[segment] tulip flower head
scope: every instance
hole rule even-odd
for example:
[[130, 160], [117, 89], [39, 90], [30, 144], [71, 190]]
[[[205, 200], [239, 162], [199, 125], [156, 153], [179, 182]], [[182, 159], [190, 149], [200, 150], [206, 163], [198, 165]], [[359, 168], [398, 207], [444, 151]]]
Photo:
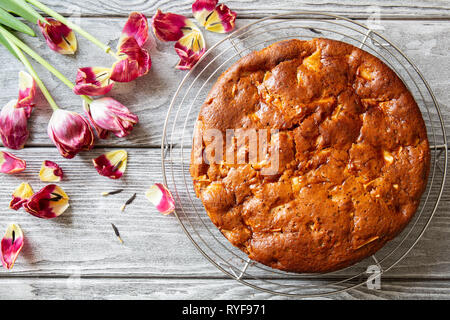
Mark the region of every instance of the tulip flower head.
[[229, 32], [233, 30], [235, 26], [236, 12], [231, 11], [226, 5], [222, 4], [218, 4], [218, 0], [196, 0], [192, 6], [192, 10], [193, 14], [197, 21], [203, 25], [207, 30], [214, 32], [221, 33], [225, 33]]
[[10, 174], [14, 174], [22, 172], [26, 169], [26, 161], [17, 157], [12, 154], [8, 152], [0, 151], [0, 172], [3, 173]]
[[74, 89], [75, 94], [84, 94], [94, 96], [103, 95], [110, 91], [113, 85], [113, 81], [118, 82], [129, 82], [147, 74], [151, 67], [151, 59], [150, 55], [144, 46], [149, 37], [148, 30], [148, 21], [144, 14], [132, 11], [124, 27], [118, 43], [116, 56], [117, 60], [110, 69], [102, 68], [84, 68], [80, 69], [77, 77], [77, 84]]
[[148, 73], [151, 67], [151, 59], [149, 53], [139, 45], [134, 37], [126, 37], [120, 47], [118, 53], [120, 60], [113, 64], [111, 76], [111, 80], [118, 82], [129, 82]]
[[33, 109], [36, 92], [36, 84], [33, 78], [28, 73], [21, 71], [19, 74], [19, 94], [17, 100], [12, 100], [6, 105], [2, 109], [0, 113], [0, 137], [5, 147], [16, 150], [23, 148], [29, 136], [29, 133], [27, 123]]
[[73, 92], [78, 95], [98, 96], [107, 94], [112, 88], [114, 84], [110, 78], [111, 74], [111, 69], [99, 67], [87, 67], [79, 69], [77, 74], [75, 87], [73, 88]]
[[75, 53], [77, 49], [77, 42], [75, 34], [72, 30], [64, 24], [52, 18], [48, 18], [45, 20], [49, 23], [45, 24], [38, 20], [38, 24], [45, 39], [49, 47], [54, 51], [66, 55]]
[[113, 64], [111, 76], [111, 80], [118, 82], [129, 82], [134, 80], [137, 78], [147, 74], [151, 67], [151, 59], [147, 50], [143, 48], [148, 39], [148, 22], [146, 16], [140, 13], [132, 12], [129, 17], [123, 29], [118, 45], [118, 50], [117, 54], [120, 60]]
[[98, 136], [102, 139], [107, 138], [110, 131], [118, 137], [124, 137], [130, 134], [133, 129], [134, 125], [138, 123], [139, 121], [138, 117], [129, 111], [129, 109], [117, 101], [109, 97], [99, 98], [95, 100], [90, 104], [84, 103], [85, 113], [92, 123], [97, 132]]
[[16, 150], [22, 149], [27, 141], [29, 136], [28, 125], [28, 119], [30, 115], [31, 108], [27, 107], [17, 107], [17, 100], [11, 100], [7, 105], [3, 107], [0, 113], [0, 136], [3, 143], [5, 147]]
[[36, 83], [33, 77], [24, 71], [19, 71], [19, 94], [18, 98], [17, 107], [30, 108], [34, 107], [35, 102], [36, 90]]
[[50, 138], [56, 146], [63, 157], [70, 159], [72, 158], [81, 151], [93, 149], [95, 137], [88, 121], [82, 116], [74, 112], [66, 111], [61, 109], [57, 109], [53, 113], [48, 125], [48, 134]]

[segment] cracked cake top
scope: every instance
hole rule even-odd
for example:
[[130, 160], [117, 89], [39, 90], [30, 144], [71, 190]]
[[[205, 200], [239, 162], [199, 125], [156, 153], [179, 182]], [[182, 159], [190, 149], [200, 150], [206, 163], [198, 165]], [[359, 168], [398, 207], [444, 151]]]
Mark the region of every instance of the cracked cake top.
[[[310, 41], [293, 40], [281, 41], [241, 59], [223, 73], [213, 87], [200, 111], [194, 135], [194, 142], [190, 169], [196, 194], [201, 200], [211, 220], [231, 243], [247, 253], [251, 259], [277, 269], [296, 272], [326, 272], [346, 267], [372, 254], [403, 230], [415, 212], [426, 185], [430, 162], [430, 154], [425, 125], [420, 111], [411, 94], [396, 74], [376, 57], [349, 44], [329, 39], [314, 39]], [[265, 155], [250, 160], [248, 144], [255, 137], [250, 135], [240, 143], [238, 138], [243, 129], [271, 130], [269, 136]], [[217, 151], [208, 150], [208, 146], [219, 138], [204, 137], [210, 131], [223, 133], [222, 155], [217, 162]], [[264, 174], [262, 169], [273, 164], [273, 152], [278, 152], [276, 173]], [[235, 162], [237, 155], [242, 155], [247, 161]], [[226, 135], [232, 128], [236, 131], [231, 139]]]

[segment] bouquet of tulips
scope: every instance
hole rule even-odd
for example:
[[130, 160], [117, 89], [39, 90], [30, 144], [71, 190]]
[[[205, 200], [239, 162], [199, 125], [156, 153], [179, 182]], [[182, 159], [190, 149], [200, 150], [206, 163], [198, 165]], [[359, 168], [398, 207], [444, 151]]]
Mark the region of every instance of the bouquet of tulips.
[[[129, 82], [148, 73], [151, 66], [150, 54], [142, 47], [148, 39], [148, 29], [147, 18], [142, 14], [136, 12], [131, 14], [123, 30], [116, 53], [107, 46], [79, 27], [36, 0], [26, 1], [52, 17], [45, 19], [23, 0], [5, 0], [0, 6], [0, 42], [23, 63], [29, 73], [22, 72], [19, 76], [19, 99], [9, 102], [0, 112], [0, 135], [4, 145], [11, 149], [22, 149], [29, 135], [27, 121], [31, 114], [37, 85], [54, 111], [48, 125], [48, 135], [64, 158], [73, 158], [79, 151], [92, 149], [95, 139], [91, 125], [97, 132], [99, 138], [106, 139], [110, 131], [118, 137], [126, 137], [138, 122], [138, 117], [117, 101], [109, 97], [94, 99], [94, 97], [107, 94], [112, 88], [115, 82]], [[76, 31], [114, 57], [115, 61], [110, 68], [79, 68], [75, 83], [73, 83], [26, 44], [15, 36], [12, 30], [34, 35], [32, 29], [9, 13], [6, 9], [38, 24], [49, 47], [56, 52], [63, 54], [74, 54], [77, 49]], [[47, 69], [83, 99], [84, 111], [91, 124], [84, 117], [77, 113], [61, 109], [48, 91], [25, 55], [31, 57]]]

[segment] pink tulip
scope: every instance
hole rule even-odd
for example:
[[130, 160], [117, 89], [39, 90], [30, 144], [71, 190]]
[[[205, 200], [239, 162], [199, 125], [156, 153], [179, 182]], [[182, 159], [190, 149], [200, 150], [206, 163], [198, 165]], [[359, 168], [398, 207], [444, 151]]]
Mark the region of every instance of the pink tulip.
[[85, 110], [86, 114], [91, 121], [101, 139], [107, 138], [109, 132], [113, 133], [118, 137], [124, 137], [130, 134], [133, 129], [134, 125], [138, 123], [139, 121], [138, 117], [129, 111], [129, 109], [110, 97], [105, 97], [93, 101], [90, 105], [85, 105]]
[[12, 269], [17, 258], [24, 245], [24, 236], [22, 231], [19, 225], [14, 224], [10, 224], [7, 229], [5, 234], [0, 243], [1, 251], [0, 257], [3, 267], [9, 270]]
[[77, 42], [74, 31], [68, 27], [64, 24], [56, 20], [51, 18], [47, 18], [48, 25], [38, 21], [38, 24], [45, 39], [48, 45], [52, 50], [62, 54], [74, 54], [77, 49]]
[[191, 70], [203, 55], [206, 51], [204, 48], [197, 52], [194, 51], [189, 48], [184, 46], [179, 42], [178, 41], [175, 45], [175, 50], [180, 58], [180, 60], [176, 66], [175, 68], [181, 70]]
[[29, 133], [27, 124], [31, 111], [31, 107], [17, 107], [17, 100], [11, 100], [7, 105], [3, 107], [0, 113], [0, 136], [3, 143], [5, 147], [16, 150], [23, 148], [29, 136]]
[[23, 148], [29, 136], [29, 133], [27, 125], [27, 121], [31, 114], [32, 108], [34, 107], [34, 103], [36, 92], [36, 83], [32, 76], [25, 72], [21, 71], [19, 74], [19, 94], [17, 100], [11, 100], [7, 105], [3, 107], [0, 113], [0, 137], [5, 147], [17, 150]]
[[79, 69], [77, 74], [75, 87], [73, 88], [73, 92], [78, 95], [98, 96], [107, 94], [112, 88], [114, 84], [110, 79], [111, 73], [111, 69], [99, 67], [85, 67]]
[[88, 121], [82, 116], [74, 112], [66, 111], [58, 108], [53, 114], [48, 125], [48, 135], [54, 143], [63, 157], [70, 159], [74, 157], [78, 153], [83, 150], [89, 150], [93, 148], [95, 138]]
[[120, 59], [113, 64], [110, 79], [117, 82], [129, 82], [147, 74], [151, 67], [151, 58], [148, 52], [144, 48], [140, 47], [138, 43], [134, 37], [126, 37], [121, 44], [117, 54]]

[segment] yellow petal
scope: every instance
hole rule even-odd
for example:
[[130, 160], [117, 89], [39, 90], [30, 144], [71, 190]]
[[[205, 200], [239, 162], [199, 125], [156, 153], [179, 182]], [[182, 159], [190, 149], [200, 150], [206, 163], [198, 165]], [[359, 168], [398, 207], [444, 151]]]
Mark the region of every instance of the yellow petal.
[[34, 192], [31, 187], [28, 183], [21, 183], [15, 190], [12, 195], [12, 199], [9, 206], [12, 209], [17, 210], [22, 207], [22, 206], [34, 193]]
[[63, 177], [63, 173], [60, 167], [55, 163], [51, 161], [45, 161], [43, 162], [39, 175], [41, 181], [46, 182], [57, 182], [61, 181]]
[[116, 150], [118, 151], [113, 151], [102, 155], [93, 160], [94, 165], [99, 174], [108, 177], [112, 179], [118, 179], [122, 177], [126, 169], [127, 165], [127, 152], [124, 150]]

